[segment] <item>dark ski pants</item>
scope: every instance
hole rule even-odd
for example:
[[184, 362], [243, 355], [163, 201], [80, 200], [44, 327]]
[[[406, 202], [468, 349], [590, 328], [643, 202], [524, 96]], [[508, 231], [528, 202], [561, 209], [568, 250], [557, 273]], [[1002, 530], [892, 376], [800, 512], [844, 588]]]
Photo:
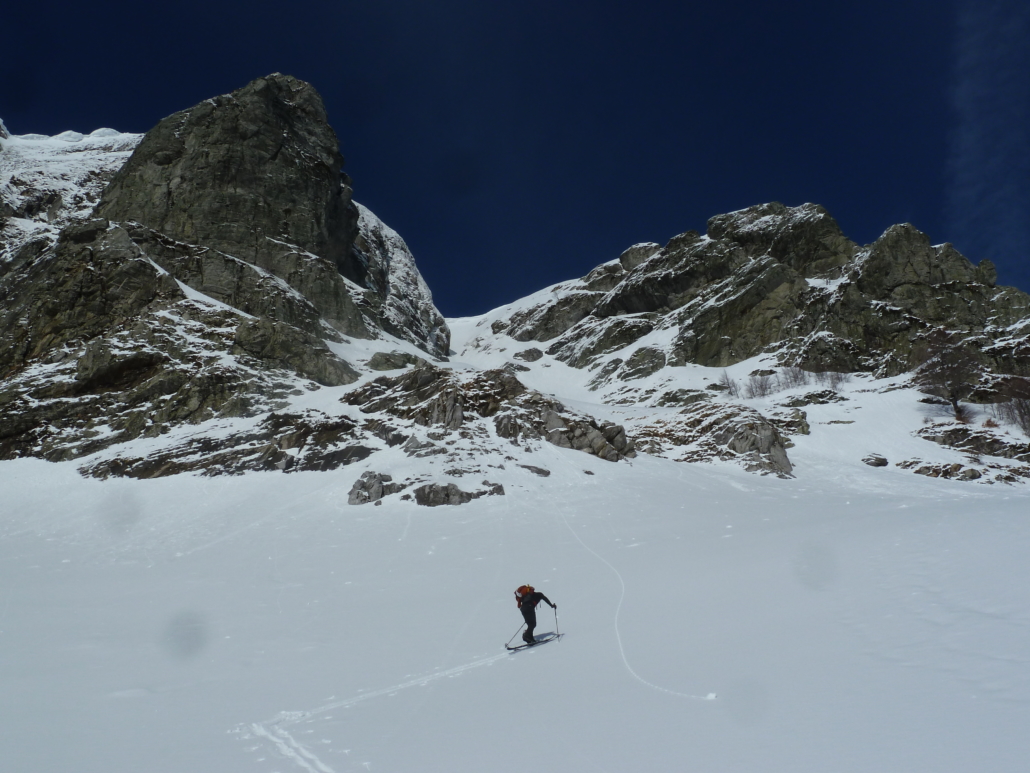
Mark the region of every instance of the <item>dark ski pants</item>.
[[535, 609], [525, 604], [521, 609], [527, 628], [527, 630], [523, 637], [524, 640], [528, 641], [533, 640], [533, 632], [536, 626], [536, 614]]

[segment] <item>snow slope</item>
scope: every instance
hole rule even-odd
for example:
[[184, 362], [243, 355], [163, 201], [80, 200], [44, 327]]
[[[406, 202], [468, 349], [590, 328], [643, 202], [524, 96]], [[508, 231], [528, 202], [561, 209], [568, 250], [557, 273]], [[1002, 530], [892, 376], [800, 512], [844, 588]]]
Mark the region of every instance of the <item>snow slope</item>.
[[[83, 479], [72, 465], [21, 460], [0, 464], [0, 649], [0, 733], [7, 770], [142, 771], [507, 771], [511, 770], [1016, 771], [1025, 769], [1030, 700], [1027, 495], [1024, 487], [974, 486], [858, 467], [842, 476], [827, 468], [794, 480], [754, 476], [727, 465], [688, 465], [644, 456], [618, 465], [546, 444], [530, 458], [553, 472], [543, 479], [514, 466], [490, 472], [508, 492], [457, 507], [422, 508], [390, 497], [378, 506], [348, 507], [347, 492], [358, 471], [105, 481]], [[511, 656], [501, 647], [521, 622], [510, 592], [528, 581], [558, 602], [562, 640]], [[556, 620], [545, 606], [538, 633], [554, 630]]]

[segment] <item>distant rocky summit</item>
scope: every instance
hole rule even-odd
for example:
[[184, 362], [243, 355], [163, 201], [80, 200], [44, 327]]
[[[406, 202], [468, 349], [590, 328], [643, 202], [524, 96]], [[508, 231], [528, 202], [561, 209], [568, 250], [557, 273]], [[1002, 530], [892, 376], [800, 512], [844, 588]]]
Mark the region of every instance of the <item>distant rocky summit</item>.
[[[989, 260], [974, 265], [949, 245], [935, 245], [911, 225], [894, 225], [870, 246], [851, 242], [821, 206], [766, 204], [711, 218], [705, 235], [689, 231], [666, 242], [636, 244], [580, 279], [565, 281], [475, 319], [443, 320], [403, 238], [354, 199], [337, 140], [315, 88], [290, 76], [274, 74], [169, 116], [143, 137], [102, 129], [89, 134], [13, 135], [0, 122], [0, 460], [27, 456], [75, 461], [82, 473], [98, 477], [317, 472], [353, 467], [348, 502], [360, 506], [396, 496], [427, 506], [463, 504], [484, 496], [504, 496], [497, 474], [526, 481], [551, 474], [538, 458], [565, 448], [610, 463], [632, 464], [640, 453], [681, 462], [723, 463], [785, 478], [799, 473], [793, 449], [817, 447], [813, 438], [875, 438], [853, 448], [856, 467], [977, 483], [1014, 482], [1030, 476], [1027, 442], [1008, 433], [1030, 417], [1030, 295], [999, 285]], [[900, 390], [923, 422], [862, 435], [859, 426], [876, 401], [895, 401]], [[995, 406], [977, 428], [968, 405]]]

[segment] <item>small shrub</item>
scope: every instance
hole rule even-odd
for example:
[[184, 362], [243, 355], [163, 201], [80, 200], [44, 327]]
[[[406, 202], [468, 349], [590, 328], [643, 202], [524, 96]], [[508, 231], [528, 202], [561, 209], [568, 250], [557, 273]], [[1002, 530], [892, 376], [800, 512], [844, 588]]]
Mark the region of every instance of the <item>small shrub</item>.
[[781, 378], [785, 388], [793, 388], [807, 385], [809, 381], [809, 373], [798, 366], [788, 366], [782, 371]]
[[733, 398], [739, 398], [740, 394], [740, 389], [738, 383], [728, 375], [728, 372], [724, 370], [719, 382]]
[[981, 378], [981, 367], [975, 348], [970, 341], [961, 340], [958, 335], [936, 328], [917, 343], [914, 352], [924, 359], [915, 376], [915, 381], [925, 393], [946, 399], [952, 405], [957, 420], [960, 412], [959, 400], [967, 399]]
[[986, 428], [994, 429], [1000, 427], [999, 423], [992, 418], [989, 418], [984, 421], [982, 426]]
[[1020, 397], [1016, 397], [1007, 402], [999, 404], [996, 409], [997, 413], [1002, 420], [1014, 424], [1020, 428], [1026, 435], [1030, 436], [1030, 398]]
[[955, 420], [962, 424], [970, 424], [973, 419], [973, 410], [967, 405], [957, 403], [954, 408]]
[[745, 397], [749, 399], [766, 397], [774, 392], [774, 377], [769, 375], [751, 375], [744, 389]]
[[835, 392], [839, 391], [842, 384], [851, 381], [851, 373], [842, 373], [830, 371], [812, 373], [817, 384], [828, 388]]

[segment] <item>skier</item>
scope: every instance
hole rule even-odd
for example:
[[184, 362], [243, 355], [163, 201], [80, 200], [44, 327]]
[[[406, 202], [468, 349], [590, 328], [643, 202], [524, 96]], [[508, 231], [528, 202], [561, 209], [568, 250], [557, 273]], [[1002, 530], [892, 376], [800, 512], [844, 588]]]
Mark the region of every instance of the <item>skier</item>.
[[541, 600], [546, 602], [552, 609], [556, 609], [557, 605], [553, 603], [542, 593], [535, 590], [532, 586], [527, 584], [520, 587], [514, 592], [518, 606], [524, 618], [527, 628], [522, 637], [527, 644], [535, 643], [533, 632], [536, 625], [536, 607]]

